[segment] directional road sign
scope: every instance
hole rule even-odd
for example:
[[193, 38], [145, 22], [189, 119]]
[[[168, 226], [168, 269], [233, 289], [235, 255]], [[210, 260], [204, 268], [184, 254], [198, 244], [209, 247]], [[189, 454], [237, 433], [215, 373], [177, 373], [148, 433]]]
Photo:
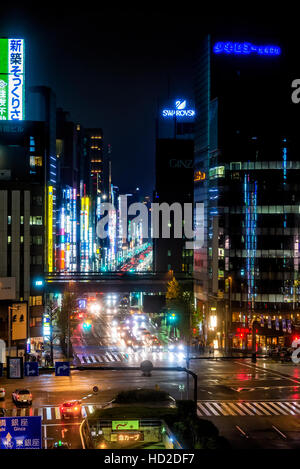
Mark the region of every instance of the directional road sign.
[[4, 417], [0, 418], [0, 449], [42, 449], [42, 430], [41, 417], [39, 416], [29, 417]]
[[24, 369], [24, 373], [26, 377], [33, 376], [37, 376], [39, 375], [38, 362], [25, 362]]
[[70, 362], [55, 362], [55, 376], [69, 376], [70, 374]]

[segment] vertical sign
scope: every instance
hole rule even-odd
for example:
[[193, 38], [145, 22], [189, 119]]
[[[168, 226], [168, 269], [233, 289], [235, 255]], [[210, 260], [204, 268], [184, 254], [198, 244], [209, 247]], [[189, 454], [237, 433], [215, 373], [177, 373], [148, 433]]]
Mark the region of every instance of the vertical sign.
[[10, 379], [22, 379], [24, 375], [23, 374], [23, 358], [21, 357], [7, 357], [7, 378]]
[[53, 272], [53, 186], [48, 186], [48, 270], [49, 272]]
[[12, 317], [12, 340], [20, 340], [27, 339], [27, 303], [17, 303], [12, 305], [12, 309], [11, 313]]
[[23, 39], [9, 39], [1, 38], [0, 41], [0, 120], [25, 120], [25, 60], [25, 45]]

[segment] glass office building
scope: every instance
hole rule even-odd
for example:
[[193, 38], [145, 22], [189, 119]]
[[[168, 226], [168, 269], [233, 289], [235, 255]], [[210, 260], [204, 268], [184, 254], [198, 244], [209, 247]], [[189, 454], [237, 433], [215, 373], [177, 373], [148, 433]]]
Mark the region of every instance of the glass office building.
[[299, 317], [299, 274], [300, 178], [299, 139], [296, 128], [295, 109], [291, 101], [288, 51], [278, 46], [264, 46], [273, 42], [258, 38], [239, 43], [232, 40], [207, 36], [199, 47], [196, 74], [195, 173], [194, 182], [194, 201], [204, 206], [202, 225], [204, 229], [204, 240], [194, 253], [195, 293], [199, 305], [205, 311], [207, 340], [216, 340], [219, 347], [225, 347], [225, 336], [229, 337], [229, 345], [238, 348], [251, 347], [251, 324], [256, 320], [258, 346], [264, 348], [272, 344], [289, 340]]

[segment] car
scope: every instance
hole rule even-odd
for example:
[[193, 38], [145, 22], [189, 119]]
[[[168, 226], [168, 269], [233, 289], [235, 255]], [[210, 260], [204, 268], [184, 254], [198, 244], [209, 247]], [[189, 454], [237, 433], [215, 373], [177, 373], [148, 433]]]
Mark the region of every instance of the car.
[[75, 418], [79, 418], [82, 416], [81, 409], [82, 411], [81, 405], [81, 401], [79, 400], [69, 400], [71, 401], [64, 402], [60, 407], [60, 411], [61, 417], [62, 419]]
[[55, 442], [51, 447], [50, 449], [60, 450], [61, 449], [65, 450], [66, 449], [70, 449], [68, 443], [60, 440], [60, 441]]
[[0, 387], [0, 399], [3, 400], [5, 399], [5, 389], [2, 387]]
[[12, 398], [13, 402], [17, 405], [31, 405], [32, 403], [32, 395], [29, 389], [16, 389], [12, 394]]

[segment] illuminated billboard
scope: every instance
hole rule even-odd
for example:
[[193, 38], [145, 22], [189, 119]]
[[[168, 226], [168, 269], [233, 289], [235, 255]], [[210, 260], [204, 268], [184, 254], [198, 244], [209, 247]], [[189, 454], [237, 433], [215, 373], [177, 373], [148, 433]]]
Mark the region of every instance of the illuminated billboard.
[[49, 272], [53, 272], [53, 186], [48, 186], [48, 270]]
[[25, 45], [23, 39], [14, 39], [0, 38], [0, 120], [25, 120]]

